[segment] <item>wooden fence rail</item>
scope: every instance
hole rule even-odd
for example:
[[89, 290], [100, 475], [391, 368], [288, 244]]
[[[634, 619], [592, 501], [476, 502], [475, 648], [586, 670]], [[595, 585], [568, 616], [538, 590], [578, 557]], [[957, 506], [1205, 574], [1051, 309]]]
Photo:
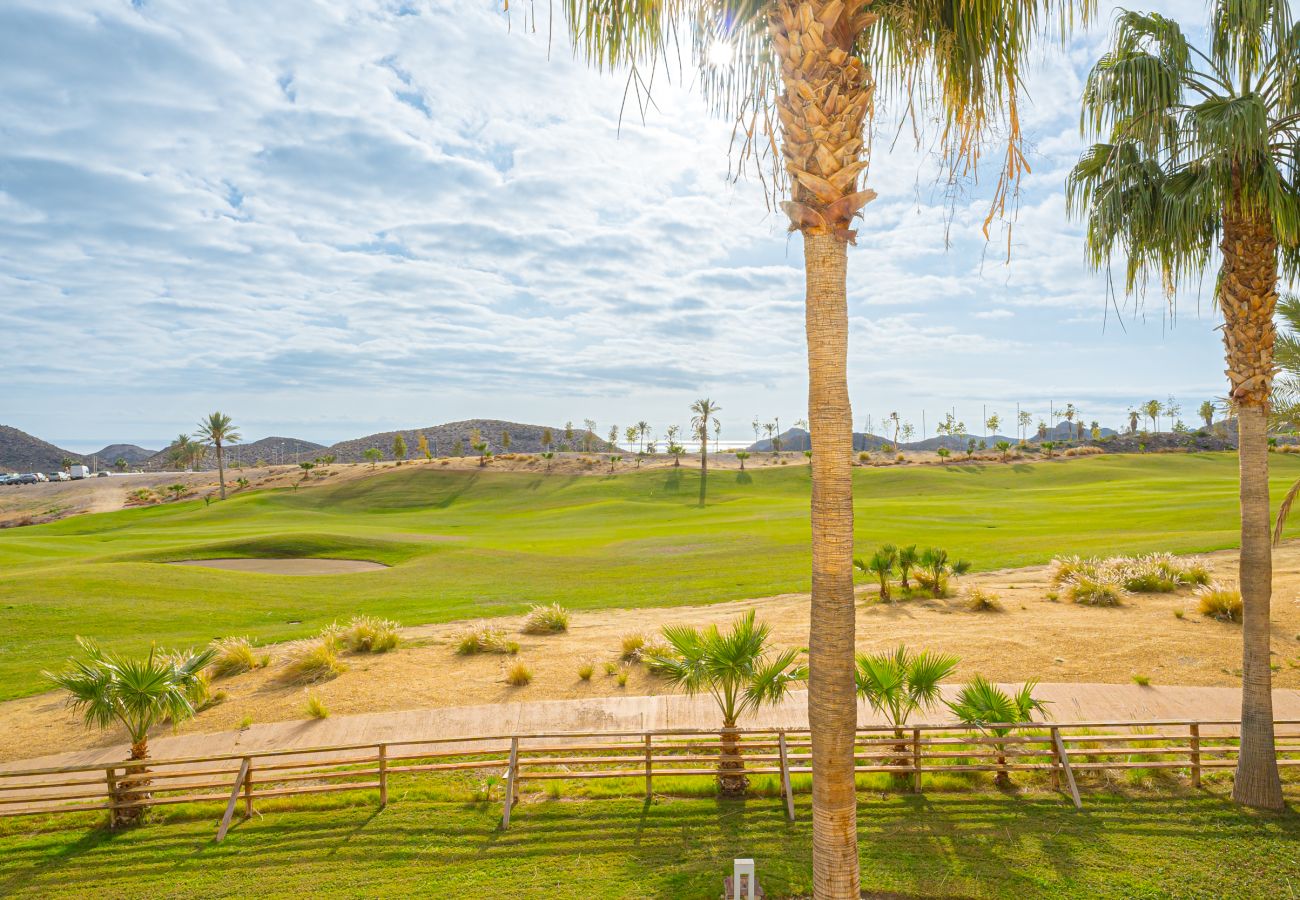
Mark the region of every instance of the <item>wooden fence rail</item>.
[[[673, 730], [513, 734], [313, 747], [173, 759], [154, 759], [0, 772], [0, 816], [108, 811], [114, 821], [123, 810], [134, 814], [153, 806], [206, 802], [226, 804], [216, 839], [223, 839], [242, 798], [245, 818], [253, 814], [257, 800], [309, 794], [377, 790], [381, 807], [389, 801], [389, 779], [395, 774], [474, 772], [483, 774], [488, 794], [498, 778], [504, 785], [502, 827], [508, 827], [523, 783], [619, 778], [644, 780], [645, 798], [652, 799], [656, 778], [717, 777], [722, 762], [731, 776], [739, 762], [745, 775], [776, 775], [787, 817], [794, 819], [792, 775], [811, 773], [811, 743], [808, 729], [736, 729], [731, 731]], [[1185, 771], [1192, 785], [1199, 786], [1205, 771], [1235, 767], [1239, 740], [1238, 721], [1161, 720], [990, 725], [977, 729], [955, 724], [860, 727], [854, 749], [856, 772], [892, 774], [900, 787], [922, 792], [926, 775], [961, 773], [1046, 773], [1081, 808], [1079, 777], [1087, 773], [1136, 769]], [[1279, 766], [1300, 766], [1300, 720], [1276, 721], [1277, 758]]]

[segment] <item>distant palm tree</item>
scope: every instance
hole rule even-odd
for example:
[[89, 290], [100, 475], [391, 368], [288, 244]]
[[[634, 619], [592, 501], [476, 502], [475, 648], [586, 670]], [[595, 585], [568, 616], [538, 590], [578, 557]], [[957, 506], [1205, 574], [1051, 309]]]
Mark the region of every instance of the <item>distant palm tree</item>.
[[995, 448], [1000, 451], [1002, 461], [1006, 462], [1011, 446], [1011, 442], [1004, 440], [995, 443]]
[[672, 652], [648, 654], [647, 661], [652, 670], [671, 685], [683, 688], [689, 696], [708, 692], [717, 702], [723, 719], [722, 750], [718, 779], [721, 792], [725, 794], [743, 793], [747, 785], [736, 729], [740, 719], [764, 705], [775, 705], [785, 698], [791, 684], [807, 679], [806, 667], [797, 663], [800, 650], [793, 648], [777, 653], [768, 645], [770, 626], [755, 622], [755, 613], [751, 610], [735, 621], [726, 633], [721, 633], [716, 625], [700, 630], [685, 625], [664, 627], [663, 633]]
[[745, 461], [750, 457], [750, 453], [742, 450], [738, 450], [735, 455], [740, 464], [740, 470], [745, 471]]
[[644, 452], [644, 443], [650, 431], [650, 424], [643, 420], [637, 423], [636, 427], [638, 434], [639, 443], [638, 448], [638, 453]]
[[124, 472], [128, 466], [128, 461], [124, 458], [126, 457], [118, 456], [114, 463], [114, 467], [118, 469], [119, 471]]
[[548, 473], [551, 469], [552, 461], [555, 455], [554, 452], [548, 450], [541, 453], [542, 458], [546, 461], [546, 470]]
[[1153, 429], [1153, 433], [1159, 434], [1159, 418], [1164, 410], [1163, 404], [1158, 400], [1152, 399], [1143, 404], [1142, 409], [1144, 414], [1152, 423]]
[[182, 470], [189, 465], [193, 457], [193, 443], [189, 435], [181, 433], [169, 449], [168, 453], [169, 459], [177, 470]]
[[[179, 656], [171, 656], [152, 649], [146, 657], [133, 658], [102, 651], [92, 640], [77, 638], [87, 659], [69, 659], [70, 669], [61, 673], [44, 673], [44, 677], [68, 693], [68, 706], [81, 714], [87, 727], [106, 729], [119, 724], [125, 728], [131, 741], [130, 760], [142, 760], [148, 758], [148, 736], [152, 727], [165, 721], [178, 724], [193, 716], [207, 687], [201, 671], [213, 660], [215, 649]], [[140, 792], [144, 768], [132, 768], [132, 786], [113, 798], [115, 803], [137, 801], [149, 795]], [[142, 808], [129, 806], [113, 811], [114, 823], [133, 821], [141, 815]]]
[[1281, 268], [1291, 280], [1300, 268], [1300, 89], [1297, 82], [1300, 36], [1289, 0], [1212, 0], [1207, 48], [1193, 46], [1175, 21], [1159, 15], [1125, 11], [1118, 15], [1112, 45], [1089, 75], [1084, 92], [1083, 125], [1095, 142], [1071, 172], [1067, 196], [1070, 208], [1086, 217], [1089, 261], [1096, 268], [1106, 267], [1116, 252], [1126, 256], [1125, 285], [1129, 293], [1140, 290], [1152, 274], [1172, 298], [1181, 286], [1201, 283], [1212, 261], [1218, 264], [1213, 293], [1221, 311], [1230, 404], [1236, 415], [1239, 459], [1240, 529], [1239, 579], [1244, 608], [1241, 740], [1233, 792], [1235, 801], [1255, 807], [1283, 807], [1274, 736], [1270, 660], [1271, 547], [1269, 542], [1268, 415], [1274, 368], [1275, 310]]
[[1204, 422], [1206, 428], [1210, 428], [1213, 424], [1213, 419], [1215, 412], [1215, 406], [1212, 401], [1207, 400], [1202, 402], [1198, 410], [1198, 414]]
[[[957, 719], [969, 726], [985, 729], [992, 725], [1030, 723], [1034, 712], [1045, 713], [1045, 701], [1033, 698], [1033, 690], [1038, 685], [1036, 681], [1027, 682], [1015, 694], [1011, 695], [977, 674], [947, 705]], [[1005, 745], [998, 742], [995, 746], [999, 770], [994, 781], [1001, 787], [1010, 787], [1010, 777], [1006, 765]], [[1006, 737], [1011, 729], [993, 726], [989, 730], [997, 737]]]
[[[860, 654], [856, 657], [857, 669], [856, 681], [858, 694], [869, 702], [871, 708], [882, 714], [893, 729], [895, 738], [901, 741], [904, 737], [903, 728], [913, 713], [933, 707], [940, 698], [940, 682], [952, 673], [959, 661], [956, 656], [926, 652], [915, 653], [900, 645], [894, 653]], [[907, 765], [907, 759], [895, 759], [891, 765]], [[904, 743], [894, 747], [900, 753], [908, 749]], [[902, 773], [895, 773], [895, 777], [903, 777]]]
[[699, 499], [699, 506], [705, 506], [708, 468], [708, 444], [710, 427], [717, 422], [715, 414], [722, 408], [709, 399], [704, 398], [696, 401], [691, 405], [692, 418], [691, 423], [692, 431], [699, 440], [701, 469]]
[[1140, 415], [1139, 410], [1135, 408], [1131, 408], [1128, 412], [1130, 434], [1136, 435]]
[[224, 448], [226, 444], [237, 443], [241, 437], [230, 417], [218, 411], [212, 413], [205, 419], [200, 422], [196, 436], [204, 443], [215, 449], [219, 472], [219, 488], [221, 500], [226, 498], [226, 488], [224, 476]]

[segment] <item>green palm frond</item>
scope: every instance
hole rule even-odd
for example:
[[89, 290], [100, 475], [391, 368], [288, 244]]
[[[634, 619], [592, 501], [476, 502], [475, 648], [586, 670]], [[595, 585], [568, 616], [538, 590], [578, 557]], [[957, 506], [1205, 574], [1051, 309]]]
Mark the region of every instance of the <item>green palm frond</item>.
[[875, 654], [860, 654], [856, 657], [857, 667], [857, 691], [875, 711], [885, 716], [890, 725], [897, 728], [905, 724], [913, 713], [933, 706], [940, 698], [940, 682], [952, 673], [959, 661], [956, 656], [925, 651], [916, 653], [900, 645], [894, 652]]

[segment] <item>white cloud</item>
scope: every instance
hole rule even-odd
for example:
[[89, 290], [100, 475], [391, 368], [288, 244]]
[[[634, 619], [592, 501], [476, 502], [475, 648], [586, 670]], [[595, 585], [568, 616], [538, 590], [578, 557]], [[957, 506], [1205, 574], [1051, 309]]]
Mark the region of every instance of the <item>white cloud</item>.
[[[729, 124], [713, 119], [687, 85], [661, 84], [653, 110], [618, 121], [623, 82], [584, 69], [558, 40], [548, 59], [545, 33], [529, 34], [474, 0], [224, 3], [11, 0], [0, 14], [0, 294], [9, 321], [0, 333], [6, 423], [69, 442], [166, 438], [214, 406], [235, 413], [248, 435], [287, 431], [326, 441], [380, 428], [481, 414], [522, 419], [678, 420], [695, 394], [720, 396], [738, 437], [754, 411], [798, 418], [804, 395], [801, 247], [752, 180], [728, 180]], [[988, 183], [948, 204], [929, 156], [883, 122], [869, 181], [881, 197], [867, 208], [849, 270], [854, 402], [908, 409], [996, 400], [1017, 392], [1120, 409], [1129, 383], [1152, 395], [1204, 390], [1219, 379], [1218, 340], [1185, 308], [1170, 331], [1155, 304], [1117, 330], [1102, 279], [1084, 268], [1080, 225], [1067, 221], [1060, 184], [1079, 149], [1076, 96], [1109, 18], [1063, 53], [1048, 50], [1030, 76], [1024, 120], [1035, 153], [1013, 236], [1013, 261], [981, 237]]]

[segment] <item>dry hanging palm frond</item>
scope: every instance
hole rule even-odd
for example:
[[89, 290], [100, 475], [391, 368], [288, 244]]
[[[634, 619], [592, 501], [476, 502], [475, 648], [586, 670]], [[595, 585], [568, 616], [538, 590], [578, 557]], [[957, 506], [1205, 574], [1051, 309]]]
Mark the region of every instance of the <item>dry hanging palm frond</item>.
[[1280, 545], [1285, 524], [1289, 516], [1292, 504], [1300, 493], [1300, 480], [1297, 480], [1291, 487], [1279, 507], [1276, 518], [1273, 536], [1273, 547]]

